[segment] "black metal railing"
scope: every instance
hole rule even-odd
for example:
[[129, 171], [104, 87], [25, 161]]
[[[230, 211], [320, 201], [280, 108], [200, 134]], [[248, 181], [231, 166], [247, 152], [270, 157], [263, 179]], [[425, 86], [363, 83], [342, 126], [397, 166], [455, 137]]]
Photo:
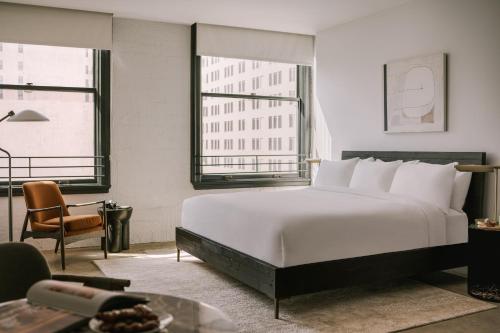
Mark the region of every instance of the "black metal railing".
[[[198, 165], [201, 169], [201, 173], [204, 175], [225, 175], [248, 174], [289, 174], [306, 173], [310, 172], [307, 162], [304, 155], [296, 154], [251, 154], [249, 155], [205, 155], [199, 156]], [[240, 171], [224, 172], [216, 170], [207, 172], [204, 168], [211, 167], [215, 168], [230, 167], [235, 167], [233, 166], [244, 167], [248, 166], [253, 170], [249, 171]], [[205, 158], [208, 159], [218, 158], [216, 159], [231, 158], [243, 158], [244, 162], [234, 162], [226, 163], [222, 162], [212, 163], [203, 163]], [[297, 167], [286, 170], [276, 170], [274, 167], [271, 171], [269, 167], [274, 165], [285, 166], [295, 165]], [[273, 161], [271, 162], [261, 160], [265, 158], [269, 159], [290, 158], [295, 158], [296, 161]], [[250, 158], [250, 163], [245, 161]]]
[[[21, 182], [31, 180], [48, 180], [61, 181], [95, 179], [100, 179], [105, 177], [105, 171], [104, 156], [12, 156], [11, 159], [12, 178], [13, 182]], [[6, 182], [8, 179], [8, 157], [0, 156], [0, 182]], [[59, 173], [58, 170], [79, 169], [86, 172], [75, 174], [68, 174], [64, 172]], [[49, 170], [55, 174], [44, 174], [43, 170]]]

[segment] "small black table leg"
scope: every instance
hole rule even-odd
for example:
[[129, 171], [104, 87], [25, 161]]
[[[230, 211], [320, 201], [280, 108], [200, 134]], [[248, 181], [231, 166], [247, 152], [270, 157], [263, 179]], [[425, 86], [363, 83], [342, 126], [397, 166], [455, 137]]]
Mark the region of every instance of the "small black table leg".
[[279, 319], [279, 300], [280, 299], [276, 298], [274, 300], [274, 317], [275, 319]]

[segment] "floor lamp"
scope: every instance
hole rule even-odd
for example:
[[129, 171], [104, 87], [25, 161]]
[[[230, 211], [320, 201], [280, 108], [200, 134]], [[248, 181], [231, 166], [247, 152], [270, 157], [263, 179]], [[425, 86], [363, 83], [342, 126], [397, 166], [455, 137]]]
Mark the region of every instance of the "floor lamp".
[[[12, 111], [8, 112], [8, 114], [1, 118], [0, 117], [0, 122], [6, 120], [10, 122], [22, 122], [45, 121], [49, 121], [49, 119], [43, 115], [35, 111], [31, 110], [23, 110], [17, 114]], [[4, 152], [8, 157], [8, 219], [9, 237], [9, 241], [12, 242], [13, 240], [13, 232], [12, 199], [12, 176], [11, 155], [7, 150], [0, 148], [0, 151]]]

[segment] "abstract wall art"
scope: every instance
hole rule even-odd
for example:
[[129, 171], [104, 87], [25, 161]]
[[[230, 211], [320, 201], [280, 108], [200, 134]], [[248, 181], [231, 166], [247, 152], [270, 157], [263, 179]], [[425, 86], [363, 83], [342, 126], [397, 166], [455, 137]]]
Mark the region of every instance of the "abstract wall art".
[[443, 132], [447, 130], [447, 55], [443, 52], [401, 60], [394, 61], [384, 65], [384, 100], [385, 104], [384, 117], [385, 122], [384, 129], [386, 133], [423, 132]]

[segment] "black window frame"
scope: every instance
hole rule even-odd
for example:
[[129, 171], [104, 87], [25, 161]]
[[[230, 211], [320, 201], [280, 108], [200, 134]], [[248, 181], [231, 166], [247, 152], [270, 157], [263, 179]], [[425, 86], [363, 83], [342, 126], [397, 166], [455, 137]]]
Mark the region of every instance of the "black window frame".
[[[306, 186], [311, 184], [310, 173], [307, 169], [306, 159], [310, 156], [311, 133], [310, 129], [311, 91], [312, 70], [310, 66], [297, 65], [297, 97], [265, 96], [250, 94], [230, 94], [201, 92], [202, 79], [201, 74], [201, 56], [196, 55], [196, 24], [192, 24], [191, 29], [191, 178], [191, 182], [195, 190], [210, 189], [293, 186]], [[224, 97], [240, 99], [291, 101], [298, 102], [298, 109], [297, 123], [299, 135], [297, 139], [297, 157], [298, 161], [297, 168], [298, 172], [269, 174], [243, 174], [219, 175], [215, 174], [203, 175], [201, 169], [203, 161], [202, 114], [202, 98], [206, 97]]]
[[[33, 91], [76, 92], [93, 94], [94, 100], [94, 177], [85, 179], [54, 179], [58, 184], [63, 194], [81, 194], [108, 193], [111, 186], [110, 153], [110, 110], [111, 90], [110, 88], [111, 54], [110, 50], [101, 50], [93, 49], [93, 60], [94, 87], [55, 86], [27, 84], [0, 84], [0, 90]], [[35, 181], [38, 179], [31, 179], [22, 181], [13, 179], [13, 195], [23, 195], [22, 189], [21, 185], [25, 182], [30, 181]], [[0, 197], [7, 197], [7, 179], [0, 181]]]

